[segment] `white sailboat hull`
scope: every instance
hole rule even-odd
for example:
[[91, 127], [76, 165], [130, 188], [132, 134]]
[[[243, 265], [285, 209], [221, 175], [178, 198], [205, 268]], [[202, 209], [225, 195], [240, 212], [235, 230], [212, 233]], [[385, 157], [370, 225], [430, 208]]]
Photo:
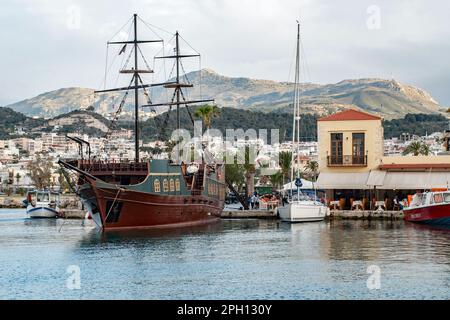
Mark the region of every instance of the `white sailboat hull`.
[[311, 222], [322, 221], [325, 219], [327, 208], [322, 205], [315, 204], [311, 201], [302, 201], [298, 202], [294, 202], [278, 208], [279, 215], [282, 221], [294, 223], [301, 222]]

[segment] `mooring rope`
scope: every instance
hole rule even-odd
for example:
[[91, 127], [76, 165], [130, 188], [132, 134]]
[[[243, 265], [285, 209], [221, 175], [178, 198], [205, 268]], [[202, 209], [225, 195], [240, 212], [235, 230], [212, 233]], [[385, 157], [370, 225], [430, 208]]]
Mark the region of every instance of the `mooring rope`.
[[121, 189], [120, 187], [116, 185], [117, 188], [119, 188], [115, 198], [113, 202], [105, 219], [105, 225], [106, 223], [106, 222], [111, 212], [113, 207], [114, 207], [117, 200], [121, 191], [122, 191], [122, 187]]

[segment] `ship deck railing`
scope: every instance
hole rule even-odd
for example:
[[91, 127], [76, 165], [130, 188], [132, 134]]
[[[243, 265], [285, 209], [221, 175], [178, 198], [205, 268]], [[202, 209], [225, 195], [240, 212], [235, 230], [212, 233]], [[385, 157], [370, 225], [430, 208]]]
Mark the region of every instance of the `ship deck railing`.
[[114, 160], [110, 161], [92, 160], [73, 160], [74, 164], [79, 168], [84, 171], [88, 172], [92, 174], [113, 174], [147, 175], [149, 171], [149, 162], [138, 162], [118, 161]]

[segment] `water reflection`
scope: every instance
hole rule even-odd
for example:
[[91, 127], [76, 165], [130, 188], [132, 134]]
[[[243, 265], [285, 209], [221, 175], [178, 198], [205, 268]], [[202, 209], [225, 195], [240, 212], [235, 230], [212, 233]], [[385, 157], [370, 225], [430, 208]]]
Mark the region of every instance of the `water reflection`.
[[125, 230], [114, 230], [103, 232], [97, 229], [92, 231], [88, 236], [84, 238], [82, 244], [91, 244], [96, 242], [107, 243], [132, 243], [155, 239], [167, 240], [169, 241], [173, 239], [186, 237], [199, 236], [220, 232], [223, 228], [221, 221], [218, 221], [213, 223], [204, 225], [181, 228], [165, 228], [147, 229]]
[[40, 219], [32, 218], [25, 218], [23, 221], [24, 225], [28, 227], [39, 228], [51, 228], [49, 227], [55, 228], [58, 224], [58, 219], [52, 218], [44, 218]]
[[[395, 221], [336, 221], [300, 224], [289, 224], [274, 220], [224, 220], [217, 223], [192, 228], [127, 231], [99, 232], [91, 221], [67, 220], [25, 220], [17, 212], [17, 221], [10, 222], [0, 219], [0, 254], [2, 258], [0, 282], [8, 292], [7, 298], [25, 298], [36, 297], [42, 299], [66, 298], [73, 299], [102, 299], [106, 296], [116, 299], [330, 299], [450, 298], [450, 263], [449, 230]], [[64, 285], [67, 278], [65, 271], [68, 265], [79, 265], [82, 271], [82, 291], [67, 291]], [[382, 271], [382, 289], [376, 292], [367, 290], [367, 265], [378, 264]], [[13, 213], [0, 213], [0, 217], [14, 218]]]

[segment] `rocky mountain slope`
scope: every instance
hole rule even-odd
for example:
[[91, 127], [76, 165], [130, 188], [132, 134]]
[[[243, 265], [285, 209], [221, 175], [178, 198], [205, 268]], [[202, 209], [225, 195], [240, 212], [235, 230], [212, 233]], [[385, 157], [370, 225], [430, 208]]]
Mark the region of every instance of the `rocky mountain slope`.
[[76, 110], [56, 117], [48, 120], [31, 118], [21, 113], [8, 108], [4, 108], [0, 107], [0, 139], [8, 139], [19, 135], [18, 130], [24, 131], [20, 135], [33, 136], [37, 133], [42, 132], [55, 132], [60, 134], [73, 133], [83, 133], [98, 137], [103, 137], [109, 130], [109, 128], [116, 129], [117, 125], [106, 119], [98, 113], [86, 110]]
[[[399, 118], [409, 113], [437, 113], [443, 108], [433, 99], [430, 94], [418, 88], [400, 83], [394, 80], [372, 79], [360, 79], [356, 80], [345, 80], [335, 84], [320, 85], [316, 84], [301, 84], [303, 112], [308, 113], [328, 114], [348, 107], [352, 107], [375, 113], [381, 113], [387, 118]], [[205, 98], [214, 97], [218, 106], [225, 107], [255, 110], [266, 112], [290, 111], [293, 98], [293, 83], [226, 77], [208, 69], [203, 70], [189, 73], [185, 76], [195, 84], [202, 83], [201, 90], [199, 86], [187, 93], [192, 98], [197, 98], [201, 96]], [[49, 118], [78, 109], [85, 109], [92, 105], [97, 112], [105, 116], [115, 111], [121, 99], [121, 93], [113, 93], [94, 95], [93, 89], [79, 88], [66, 88], [43, 94], [8, 106], [10, 108], [30, 116], [36, 116]], [[167, 98], [167, 92], [160, 88], [154, 88], [151, 93], [153, 102], [164, 102]], [[124, 108], [125, 113], [133, 110], [133, 100], [130, 96]], [[167, 110], [163, 108], [158, 108], [158, 114]]]

